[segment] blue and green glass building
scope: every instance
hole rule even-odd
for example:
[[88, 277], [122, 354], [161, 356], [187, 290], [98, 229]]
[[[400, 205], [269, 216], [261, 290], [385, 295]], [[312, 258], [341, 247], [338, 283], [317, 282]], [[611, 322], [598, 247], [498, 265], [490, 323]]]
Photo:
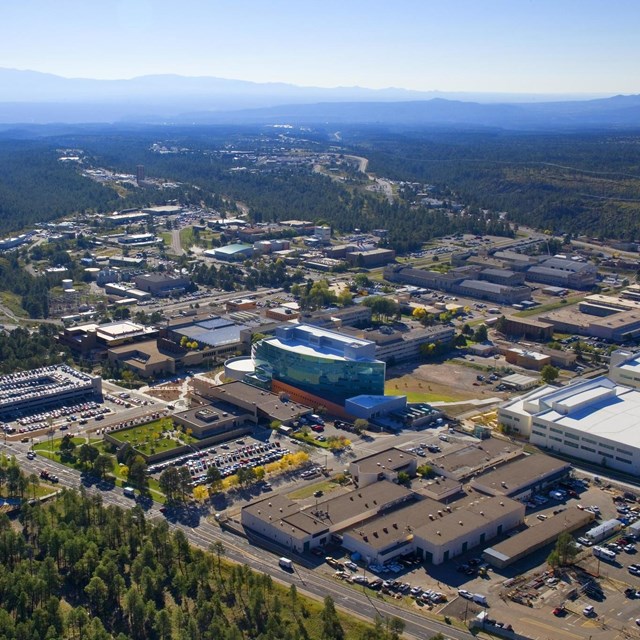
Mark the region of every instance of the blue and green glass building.
[[310, 395], [325, 399], [337, 405], [343, 406], [346, 399], [360, 395], [384, 395], [385, 363], [375, 359], [375, 343], [306, 324], [280, 326], [273, 337], [266, 338], [253, 345], [252, 356], [256, 373], [271, 379], [273, 388], [294, 388]]

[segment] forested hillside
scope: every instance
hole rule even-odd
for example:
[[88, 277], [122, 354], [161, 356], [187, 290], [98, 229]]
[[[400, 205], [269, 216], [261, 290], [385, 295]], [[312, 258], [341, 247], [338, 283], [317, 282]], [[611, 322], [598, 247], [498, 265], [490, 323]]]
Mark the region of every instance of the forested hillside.
[[[330, 597], [320, 604], [274, 583], [270, 576], [253, 572], [247, 566], [231, 565], [224, 561], [224, 546], [208, 552], [190, 546], [182, 530], [170, 531], [165, 521], [155, 525], [146, 521], [142, 510], [103, 506], [101, 498], [64, 490], [59, 499], [44, 506], [24, 504], [19, 523], [12, 523], [6, 515], [0, 513], [0, 637], [7, 640], [108, 639], [260, 640], [343, 640], [397, 640], [401, 624], [370, 626], [338, 614]], [[11, 495], [18, 495], [38, 480], [21, 478], [14, 463], [0, 467], [0, 478]]]
[[371, 171], [396, 179], [431, 183], [453, 191], [462, 201], [475, 206], [507, 211], [511, 220], [558, 233], [586, 234], [607, 238], [640, 239], [640, 134], [517, 134], [501, 132], [475, 133], [453, 132], [415, 132], [408, 134], [377, 132], [368, 129], [354, 132], [344, 138], [356, 145], [356, 152], [369, 158]]

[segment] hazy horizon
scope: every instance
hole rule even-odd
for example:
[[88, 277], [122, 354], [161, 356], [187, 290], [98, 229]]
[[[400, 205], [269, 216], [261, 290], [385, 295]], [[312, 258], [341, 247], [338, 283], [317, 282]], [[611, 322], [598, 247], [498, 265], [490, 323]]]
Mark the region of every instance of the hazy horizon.
[[455, 4], [431, 0], [400, 0], [391, 6], [382, 0], [326, 0], [321, 4], [275, 0], [269, 4], [258, 0], [217, 1], [185, 0], [179, 4], [166, 0], [111, 0], [101, 5], [101, 11], [81, 0], [35, 0], [29, 3], [4, 4], [0, 12], [5, 29], [0, 40], [0, 67], [51, 74], [70, 79], [122, 80], [151, 75], [177, 75], [185, 77], [213, 77], [259, 83], [283, 83], [301, 87], [399, 89], [423, 92], [598, 96], [640, 93], [636, 69], [640, 60], [636, 26], [640, 21], [640, 3], [612, 0], [605, 5], [599, 0], [541, 0], [525, 3], [502, 0], [458, 0]]

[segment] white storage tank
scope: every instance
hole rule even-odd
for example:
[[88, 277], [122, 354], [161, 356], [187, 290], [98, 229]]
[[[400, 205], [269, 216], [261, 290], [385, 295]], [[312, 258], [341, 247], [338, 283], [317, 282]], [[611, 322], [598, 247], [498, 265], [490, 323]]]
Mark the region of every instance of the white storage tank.
[[63, 289], [67, 291], [73, 289], [73, 280], [71, 279], [63, 279], [62, 281], [62, 285]]

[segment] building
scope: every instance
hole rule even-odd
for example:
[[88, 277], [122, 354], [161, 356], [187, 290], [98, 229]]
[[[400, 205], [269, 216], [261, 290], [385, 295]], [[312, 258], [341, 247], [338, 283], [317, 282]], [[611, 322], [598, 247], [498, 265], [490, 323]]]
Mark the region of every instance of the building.
[[522, 448], [505, 441], [491, 438], [476, 444], [468, 445], [440, 455], [429, 456], [424, 460], [438, 475], [453, 479], [461, 482], [485, 471], [507, 463], [524, 455]]
[[500, 382], [509, 389], [514, 389], [520, 391], [530, 389], [538, 385], [538, 378], [521, 374], [512, 374], [502, 378]]
[[569, 259], [553, 257], [546, 260], [540, 264], [529, 267], [525, 273], [525, 279], [530, 282], [534, 282], [561, 287], [573, 289], [590, 289], [596, 284], [597, 276], [597, 271], [596, 267], [590, 264]]
[[313, 235], [316, 239], [320, 241], [321, 244], [329, 244], [331, 240], [331, 226], [315, 226], [314, 229]]
[[0, 416], [4, 421], [21, 414], [36, 413], [46, 406], [76, 403], [84, 399], [102, 396], [102, 378], [80, 372], [66, 365], [61, 364], [0, 376]]
[[327, 406], [334, 405], [341, 410], [347, 398], [359, 395], [384, 395], [385, 363], [375, 359], [375, 343], [355, 338], [307, 324], [289, 325], [277, 327], [275, 336], [261, 340], [252, 346], [252, 358], [257, 369], [272, 380], [272, 390], [289, 392], [292, 398], [313, 406], [323, 402]]
[[187, 316], [171, 319], [163, 331], [167, 338], [178, 344], [186, 344], [195, 343], [198, 347], [190, 347], [206, 351], [210, 359], [219, 362], [233, 355], [248, 354], [250, 338], [247, 325], [240, 324], [228, 317], [210, 316], [206, 318], [195, 318]]
[[524, 349], [517, 347], [506, 349], [505, 356], [505, 360], [509, 363], [527, 369], [533, 369], [539, 371], [545, 366], [551, 364], [551, 356], [537, 352]]
[[612, 352], [610, 356], [609, 377], [616, 383], [637, 389], [640, 389], [640, 353], [621, 349]]
[[605, 340], [616, 343], [621, 343], [636, 339], [640, 334], [640, 311], [622, 311], [603, 317], [599, 317], [589, 314], [578, 312], [571, 309], [561, 309], [542, 315], [540, 319], [553, 325], [556, 332], [578, 334]]
[[530, 299], [531, 295], [531, 289], [523, 285], [514, 285], [500, 284], [480, 279], [482, 271], [481, 267], [467, 266], [454, 269], [444, 274], [434, 271], [430, 271], [393, 264], [384, 268], [384, 278], [392, 282], [399, 282], [425, 288], [429, 288], [483, 300], [507, 304], [511, 304]]
[[508, 532], [524, 524], [525, 505], [512, 499], [496, 497], [476, 500], [459, 505], [457, 509], [449, 511], [445, 508], [441, 513], [436, 513], [415, 531], [414, 543], [416, 555], [425, 561], [437, 565], [447, 561]]
[[209, 442], [223, 441], [242, 436], [251, 432], [253, 423], [252, 421], [253, 413], [228, 402], [219, 401], [211, 404], [201, 406], [173, 414], [173, 421], [185, 428], [189, 429], [194, 437], [200, 440], [205, 439]]
[[620, 384], [609, 378], [603, 376], [591, 380], [581, 381], [563, 388], [544, 387], [522, 397], [511, 400], [499, 408], [498, 417], [499, 422], [511, 426], [523, 435], [527, 435], [532, 443], [567, 456], [580, 459], [635, 476], [640, 475], [640, 433], [636, 428], [640, 418], [640, 391], [632, 387]]
[[551, 323], [529, 318], [523, 318], [512, 316], [505, 316], [504, 329], [504, 333], [507, 335], [522, 337], [529, 339], [544, 341], [545, 340], [552, 340], [554, 329]]
[[373, 268], [385, 265], [395, 260], [396, 254], [394, 250], [381, 248], [373, 248], [375, 249], [347, 251], [345, 256], [347, 261], [353, 266], [365, 268]]
[[134, 277], [134, 281], [137, 288], [150, 294], [155, 297], [165, 297], [177, 293], [182, 293], [193, 285], [190, 277], [165, 274], [161, 273], [153, 273], [149, 274], [139, 275]]
[[328, 544], [340, 532], [359, 523], [363, 523], [415, 499], [415, 494], [403, 487], [389, 482], [380, 482], [373, 485], [331, 498], [301, 509], [299, 504], [279, 493], [252, 503], [241, 509], [241, 523], [248, 535], [257, 534], [288, 549], [300, 553]]
[[224, 261], [241, 261], [253, 257], [254, 250], [252, 245], [236, 243], [204, 251], [202, 255]]
[[452, 343], [455, 335], [455, 328], [447, 325], [437, 325], [429, 327], [410, 328], [404, 331], [399, 331], [388, 326], [384, 326], [377, 330], [343, 330], [344, 333], [357, 336], [374, 342], [376, 346], [375, 351], [375, 357], [391, 366], [403, 362], [419, 359], [421, 355], [421, 349], [423, 345]]
[[128, 234], [117, 237], [117, 242], [122, 245], [148, 246], [160, 243], [163, 241], [154, 235], [149, 233], [140, 233], [138, 234]]
[[389, 413], [405, 409], [406, 405], [406, 396], [380, 396], [363, 395], [350, 398], [345, 402], [345, 411], [355, 418], [370, 420]]
[[105, 293], [110, 295], [117, 296], [124, 298], [132, 298], [139, 302], [139, 301], [150, 300], [152, 296], [148, 292], [138, 289], [133, 285], [129, 283], [116, 282], [112, 283], [105, 283], [104, 286]]
[[157, 329], [138, 324], [131, 321], [121, 321], [103, 324], [89, 323], [65, 328], [58, 336], [58, 341], [68, 347], [77, 354], [94, 359], [101, 356], [105, 356], [107, 349], [122, 345], [145, 341], [158, 335]]
[[524, 500], [534, 493], [567, 477], [571, 471], [570, 464], [542, 454], [524, 456], [474, 477], [471, 481], [471, 485], [474, 489], [487, 495], [496, 496], [504, 496], [519, 500]]
[[440, 503], [427, 498], [344, 532], [342, 538], [342, 545], [352, 553], [357, 552], [370, 563], [383, 564], [403, 555], [412, 554], [431, 564], [438, 565], [464, 553], [522, 524], [524, 520], [525, 506], [519, 502], [505, 498], [490, 498], [468, 501], [456, 509], [445, 507]]
[[561, 533], [570, 533], [583, 527], [594, 520], [595, 514], [586, 510], [566, 509], [561, 513], [546, 519], [546, 520], [524, 530], [496, 545], [484, 550], [483, 559], [497, 569], [503, 569], [520, 560], [532, 554], [536, 551], [556, 541]]
[[221, 385], [216, 385], [212, 380], [195, 376], [193, 383], [194, 393], [200, 401], [217, 403], [227, 402], [250, 414], [250, 420], [257, 425], [269, 426], [274, 420], [285, 426], [289, 426], [301, 417], [311, 413], [311, 409], [307, 406], [292, 401], [284, 394], [275, 394], [260, 388], [240, 382], [231, 382]]
[[417, 457], [410, 453], [394, 448], [390, 448], [381, 452], [364, 457], [350, 463], [349, 471], [353, 480], [359, 488], [363, 488], [382, 480], [397, 482], [398, 474], [403, 471], [411, 477], [415, 476], [417, 465]]
[[343, 326], [369, 326], [371, 321], [372, 313], [371, 308], [363, 305], [350, 305], [340, 308], [321, 309], [309, 313], [305, 313], [303, 317], [304, 323], [315, 326], [328, 328], [337, 329]]

